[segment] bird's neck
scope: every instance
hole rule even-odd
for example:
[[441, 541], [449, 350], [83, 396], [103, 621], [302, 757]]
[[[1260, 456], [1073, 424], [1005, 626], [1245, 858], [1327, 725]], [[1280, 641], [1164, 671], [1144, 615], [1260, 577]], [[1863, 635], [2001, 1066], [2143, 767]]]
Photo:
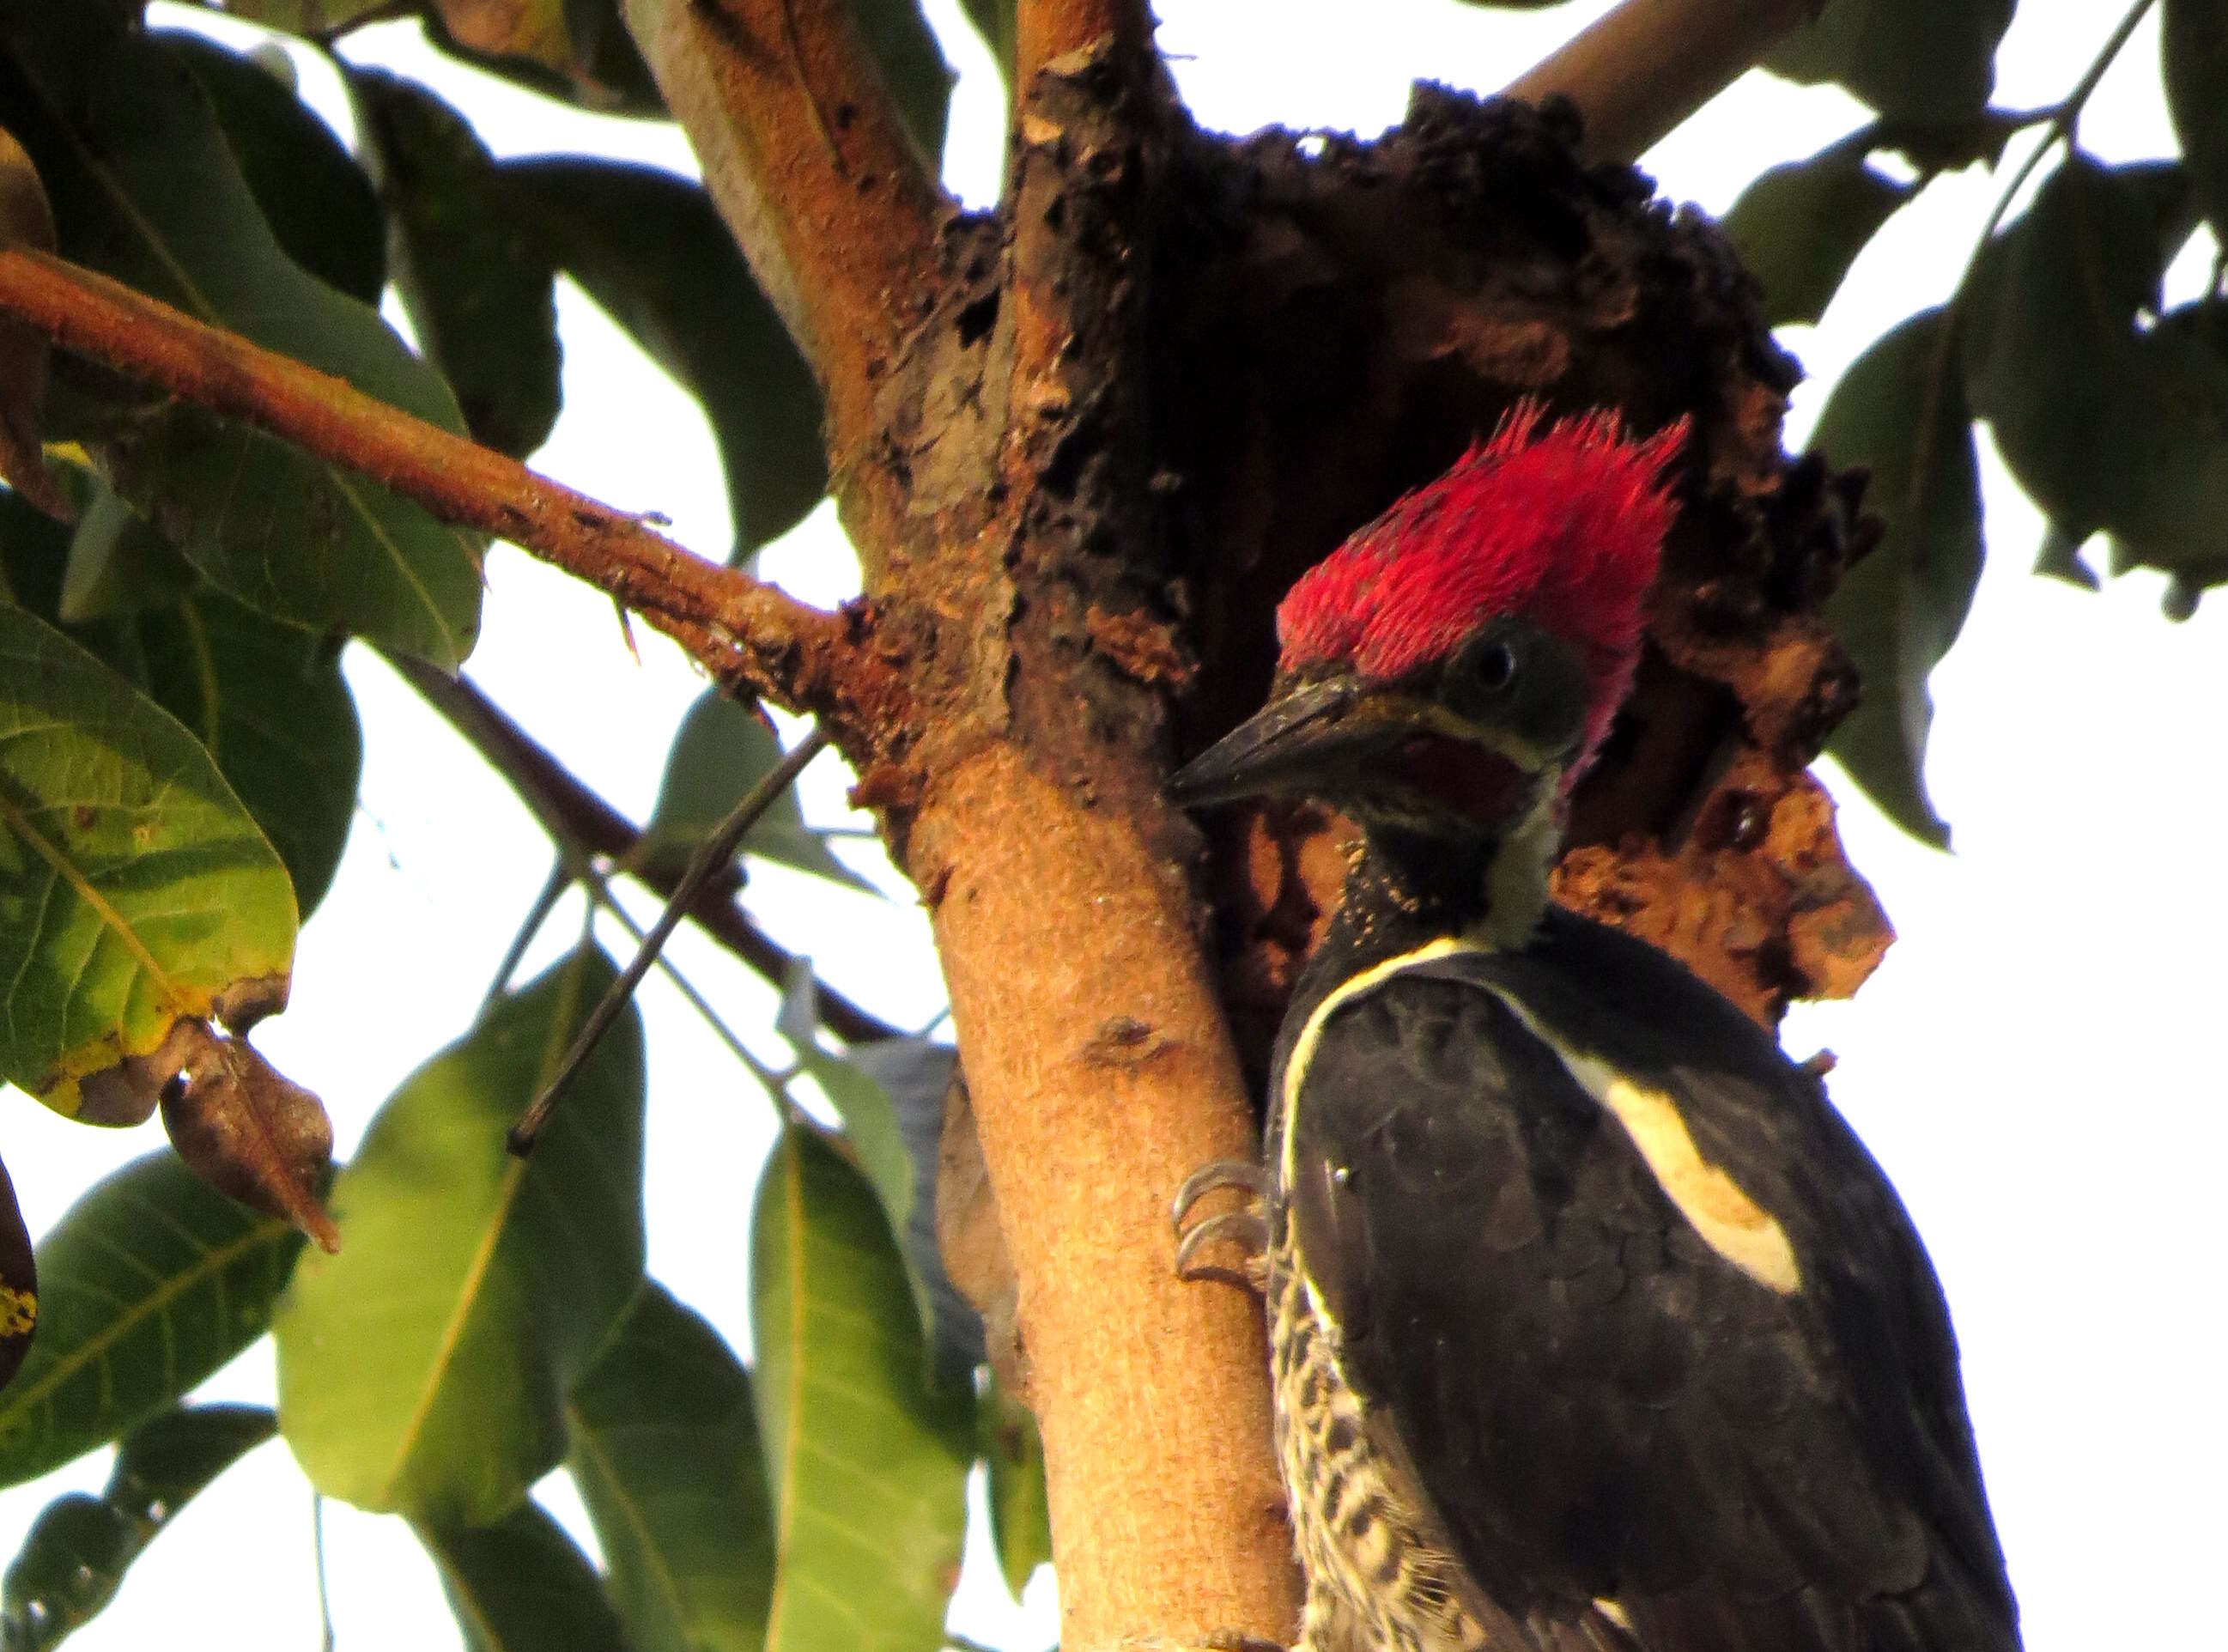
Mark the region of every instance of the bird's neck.
[[1437, 941], [1452, 938], [1489, 948], [1521, 947], [1535, 932], [1548, 903], [1548, 878], [1560, 836], [1560, 819], [1550, 797], [1498, 836], [1455, 839], [1373, 828], [1347, 880], [1339, 912], [1321, 951], [1342, 979]]

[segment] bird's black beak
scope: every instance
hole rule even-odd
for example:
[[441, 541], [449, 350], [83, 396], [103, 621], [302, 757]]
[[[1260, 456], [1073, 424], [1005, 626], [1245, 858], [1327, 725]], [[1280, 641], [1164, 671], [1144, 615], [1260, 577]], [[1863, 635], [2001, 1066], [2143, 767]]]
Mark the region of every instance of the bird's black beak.
[[1175, 774], [1167, 784], [1167, 795], [1180, 806], [1193, 807], [1258, 795], [1322, 795], [1327, 780], [1354, 769], [1363, 759], [1405, 736], [1413, 727], [1405, 701], [1368, 690], [1349, 677], [1341, 677], [1291, 687]]
[[1365, 823], [1463, 835], [1498, 831], [1526, 813], [1561, 772], [1559, 759], [1508, 728], [1489, 721], [1463, 720], [1432, 701], [1392, 685], [1368, 683], [1344, 675], [1285, 687], [1267, 706], [1172, 777], [1165, 791], [1171, 800], [1186, 808], [1263, 795], [1313, 798], [1339, 809]]

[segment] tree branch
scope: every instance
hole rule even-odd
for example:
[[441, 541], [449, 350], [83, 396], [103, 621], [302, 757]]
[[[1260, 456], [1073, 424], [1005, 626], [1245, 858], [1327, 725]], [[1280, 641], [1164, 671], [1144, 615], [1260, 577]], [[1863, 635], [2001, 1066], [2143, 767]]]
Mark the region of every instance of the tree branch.
[[1118, 59], [1151, 48], [1154, 22], [1144, 0], [1019, 0], [1015, 17], [1016, 88], [1028, 88], [1037, 72], [1052, 61], [1111, 38]]
[[558, 1099], [631, 1000], [644, 976], [662, 959], [664, 945], [697, 899], [717, 882], [733, 875], [733, 863], [748, 831], [789, 790], [806, 765], [829, 746], [826, 727], [816, 724], [803, 740], [765, 774], [712, 833], [699, 842], [681, 874], [672, 899], [638, 943], [637, 951], [586, 1018], [559, 1065], [509, 1133], [506, 1144], [515, 1156], [528, 1156], [546, 1127]]
[[872, 395], [882, 369], [932, 296], [938, 281], [938, 239], [943, 220], [955, 209], [912, 140], [852, 23], [846, 0], [623, 0], [625, 20], [702, 163], [707, 187], [765, 291], [822, 378], [837, 467], [875, 432]]
[[28, 247], [0, 249], [0, 312], [22, 318], [60, 346], [366, 475], [440, 517], [509, 541], [609, 593], [670, 635], [720, 679], [797, 709], [833, 712], [849, 723], [886, 698], [887, 676], [859, 646], [863, 615], [817, 611], [749, 576], [695, 554], [628, 515], [539, 475], [517, 462], [361, 393], [340, 379], [198, 320], [101, 274]]
[[1825, 0], [1626, 0], [1507, 87], [1505, 95], [1536, 104], [1553, 95], [1569, 97], [1585, 119], [1582, 156], [1592, 162], [1632, 161], [1758, 61], [1772, 43], [1821, 11]]
[[[475, 685], [407, 656], [382, 656], [503, 777], [556, 842], [579, 852], [606, 858], [663, 899], [671, 899], [679, 882], [671, 867], [638, 865], [635, 855], [642, 837], [638, 829], [583, 783]], [[691, 901], [688, 914], [701, 928], [767, 981], [784, 986], [798, 959], [767, 936], [734, 900], [741, 877], [732, 870], [712, 880]], [[900, 1036], [902, 1032], [823, 983], [816, 987], [821, 1021], [846, 1042], [857, 1043]]]

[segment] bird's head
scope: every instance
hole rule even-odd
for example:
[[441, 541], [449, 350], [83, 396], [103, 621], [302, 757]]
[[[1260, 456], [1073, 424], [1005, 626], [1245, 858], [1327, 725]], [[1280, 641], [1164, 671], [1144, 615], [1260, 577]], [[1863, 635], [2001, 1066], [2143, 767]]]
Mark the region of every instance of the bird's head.
[[1599, 413], [1547, 424], [1538, 403], [1525, 402], [1440, 478], [1401, 499], [1301, 578], [1278, 609], [1279, 669], [1268, 705], [1174, 777], [1170, 795], [1188, 805], [1264, 793], [1317, 797], [1373, 829], [1433, 842], [1495, 841], [1513, 823], [1558, 816], [1571, 784], [1589, 763], [1630, 684], [1642, 636], [1645, 601], [1675, 509], [1664, 474], [1686, 435], [1684, 419], [1645, 440], [1627, 439], [1615, 415]]

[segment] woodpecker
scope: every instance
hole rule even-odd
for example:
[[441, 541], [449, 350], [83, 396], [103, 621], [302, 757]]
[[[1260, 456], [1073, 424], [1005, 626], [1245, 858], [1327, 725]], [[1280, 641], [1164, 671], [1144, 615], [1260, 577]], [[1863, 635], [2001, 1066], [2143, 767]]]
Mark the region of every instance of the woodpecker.
[[[1606, 413], [1553, 422], [1527, 404], [1439, 479], [1401, 500], [1301, 579], [1278, 610], [1279, 672], [1267, 707], [1178, 773], [1170, 793], [1187, 807], [1264, 793], [1317, 798], [1358, 821], [1365, 836], [1334, 923], [1299, 981], [1273, 1055], [1264, 1162], [1208, 1165], [1178, 1194], [1179, 1265], [1195, 1275], [1207, 1243], [1252, 1233], [1269, 1312], [1277, 1445], [1306, 1583], [1301, 1652], [2017, 1652], [2017, 1610], [1986, 1500], [1944, 1297], [1913, 1225], [1883, 1173], [1809, 1076], [1749, 1018], [1663, 952], [1549, 903], [1547, 880], [1569, 798], [1630, 685], [1662, 542], [1675, 512], [1668, 478], [1685, 425], [1634, 440]], [[1188, 1221], [1205, 1191], [1235, 1184], [1256, 1195], [1251, 1208]]]

